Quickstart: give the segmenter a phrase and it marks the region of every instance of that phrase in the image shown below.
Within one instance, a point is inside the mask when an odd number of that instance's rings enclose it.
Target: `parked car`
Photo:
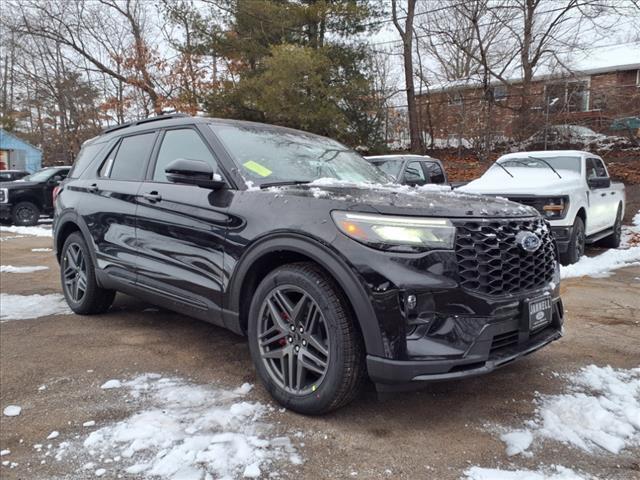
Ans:
[[[558,244],[561,262],[566,265],[577,262],[584,253],[585,244],[599,241],[606,247],[617,248],[621,240],[621,229],[625,208],[625,189],[623,184],[611,182],[606,166],[600,157],[592,153],[581,151],[561,150],[557,151],[538,151],[514,153],[500,157],[491,168],[480,177],[459,189],[466,192],[501,196],[536,208],[550,223],[553,234]]]
[[[221,119],[163,116],[123,125],[86,142],[56,199],[54,241],[64,295],[71,309],[80,315],[106,312],[118,290],[248,336],[250,352],[259,378],[278,403],[303,414],[321,414],[349,403],[357,394],[367,375],[383,390],[431,380],[455,379],[492,371],[561,337],[563,312],[554,242],[545,222],[535,210],[505,200],[441,191],[417,195],[380,185],[389,179],[356,153],[333,140],[281,127]]]
[[[36,225],[41,215],[53,215],[53,204],[52,199],[53,191],[67,175],[71,167],[67,166],[45,168],[15,181],[0,184],[0,219],[10,222],[15,225],[24,226]]]
[[[24,177],[29,175],[29,172],[21,170],[0,170],[0,182],[9,182],[20,179]]]
[[[447,184],[448,181],[444,167],[440,160],[427,156],[419,155],[403,154],[401,155],[392,155],[366,156],[365,158],[371,163],[382,170],[394,180],[398,183],[415,186],[420,186],[428,184]]]

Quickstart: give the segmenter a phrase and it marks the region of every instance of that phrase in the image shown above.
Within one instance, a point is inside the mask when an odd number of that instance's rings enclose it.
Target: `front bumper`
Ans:
[[[0,204],[0,219],[6,220],[11,218],[11,209],[12,205],[7,203],[4,203]]]
[[[490,372],[519,358],[529,354],[562,337],[563,327],[563,308],[561,299],[557,298],[553,301],[552,318],[551,323],[534,332],[529,332],[527,301],[522,301],[518,316],[507,319],[471,317],[452,319],[448,334],[450,341],[456,335],[467,333],[473,335],[474,328],[480,332],[474,339],[466,338],[471,341],[467,350],[459,356],[432,355],[419,358],[413,357],[407,360],[397,360],[367,355],[367,364],[369,376],[378,386],[379,390],[393,389],[385,386],[425,381],[447,380],[478,375]],[[455,329],[460,331],[454,335]]]
[[[573,231],[573,226],[555,226],[551,225],[551,231],[553,236],[556,242],[559,252],[563,253],[567,252],[572,237]]]

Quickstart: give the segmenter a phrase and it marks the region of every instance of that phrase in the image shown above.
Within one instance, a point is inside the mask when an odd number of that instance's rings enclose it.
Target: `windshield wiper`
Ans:
[[[506,167],[505,167],[499,162],[495,162],[494,166],[495,165],[497,165],[503,169],[507,174],[513,178],[515,177],[508,171]]]
[[[547,165],[558,177],[562,179],[562,177],[550,163],[545,160],[544,159],[532,156],[528,156],[529,158],[540,161]]]
[[[262,189],[265,188],[280,186],[308,184],[312,182],[308,180],[291,180],[289,181],[282,181],[263,183],[258,187]]]

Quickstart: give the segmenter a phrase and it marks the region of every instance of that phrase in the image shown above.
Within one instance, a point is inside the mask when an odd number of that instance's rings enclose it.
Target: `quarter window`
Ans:
[[[214,172],[217,171],[217,165],[215,159],[198,133],[192,129],[177,129],[166,131],[164,136],[161,147],[159,151],[154,170],[153,180],[157,182],[167,182],[165,167],[175,159],[182,158],[205,161],[212,166]]]
[[[131,181],[142,180],[144,176],[144,170],[155,140],[155,132],[148,133],[126,137],[122,139],[118,147],[111,152],[100,171],[100,175],[108,177],[115,180],[127,180]]]

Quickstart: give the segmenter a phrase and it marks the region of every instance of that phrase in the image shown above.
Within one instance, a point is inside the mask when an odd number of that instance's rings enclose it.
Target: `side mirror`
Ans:
[[[174,183],[193,185],[214,190],[223,188],[227,185],[222,179],[214,180],[214,173],[210,164],[205,161],[179,158],[169,163],[165,169],[165,173],[168,181]]]
[[[611,184],[610,178],[608,177],[591,177],[587,179],[588,186],[592,189],[605,188],[609,188]]]

